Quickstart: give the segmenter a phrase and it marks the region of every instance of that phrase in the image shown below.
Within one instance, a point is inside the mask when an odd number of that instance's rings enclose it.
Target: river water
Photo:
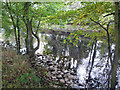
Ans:
[[[39,53],[43,55],[49,55],[52,57],[54,57],[55,61],[64,68],[70,70],[75,70],[77,74],[78,75],[76,75],[78,79],[78,83],[82,85],[83,86],[78,86],[80,85],[76,86],[81,88],[90,87],[101,87],[99,88],[107,87],[109,82],[107,80],[109,77],[108,73],[109,73],[111,67],[110,65],[110,61],[108,58],[108,53],[107,44],[105,44],[101,41],[97,41],[96,48],[96,53],[94,61],[93,58],[92,60],[94,52],[95,44],[88,46],[87,46],[90,40],[85,38],[81,38],[76,46],[74,46],[68,42],[65,45],[63,42],[67,35],[65,33],[64,35],[58,34],[43,34],[39,33],[40,43],[39,49],[36,52],[36,54]],[[113,44],[111,45],[112,51],[114,51],[115,45]],[[22,47],[21,51],[24,50],[25,50],[25,45],[22,45]],[[36,40],[35,39],[34,42],[34,48],[37,44]],[[13,42],[11,39],[11,43],[14,43],[14,39]],[[70,63],[66,65],[67,62],[69,62]],[[119,72],[117,76],[119,77]]]
[[[77,74],[77,77],[79,81],[79,84],[82,84],[84,88],[85,87],[106,87],[108,86],[108,82],[106,82],[108,78],[108,74],[110,70],[110,63],[108,59],[108,53],[107,46],[105,43],[104,45],[102,41],[97,41],[97,45],[96,56],[94,60],[94,62],[92,59],[94,51],[94,45],[87,46],[90,40],[89,39],[85,39],[81,38],[76,46],[74,46],[71,44],[70,43],[64,44],[63,41],[66,37],[68,35],[52,34],[39,34],[40,40],[40,48],[35,52],[37,53],[51,55],[54,57],[55,57],[56,61],[58,61],[57,63],[61,64],[64,67],[71,70],[73,69],[76,70]],[[71,63],[67,66],[64,63],[66,61]],[[111,46],[112,50],[113,52],[114,50],[114,44]],[[88,77],[90,77],[88,82],[87,83]],[[65,58],[66,56],[67,58],[67,59]]]

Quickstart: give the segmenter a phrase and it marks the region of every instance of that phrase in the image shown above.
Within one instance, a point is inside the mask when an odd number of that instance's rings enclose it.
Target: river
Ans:
[[[108,58],[108,53],[107,44],[105,44],[101,41],[97,41],[96,48],[96,56],[94,60],[92,60],[94,52],[95,44],[88,46],[87,46],[90,41],[90,40],[85,38],[81,38],[76,46],[74,46],[68,42],[65,45],[63,42],[67,35],[65,33],[64,35],[58,34],[45,34],[39,33],[40,43],[39,49],[36,51],[36,55],[38,53],[44,55],[48,55],[52,57],[53,57],[57,64],[61,65],[65,70],[69,70],[70,71],[75,70],[76,72],[76,76],[78,79],[77,86],[75,87],[86,88],[91,87],[96,88],[103,87],[107,87],[109,82],[107,80],[109,77],[108,73],[110,72],[110,68],[111,68],[110,64],[110,60]],[[113,52],[115,48],[115,45],[113,44],[111,46]],[[22,47],[21,51],[24,50],[25,50],[25,45],[22,45]],[[34,42],[34,48],[37,44],[36,40],[35,39]],[[117,88],[119,84],[120,86],[120,80],[118,79],[119,80],[118,83]],[[119,74],[120,72],[118,72],[118,75],[116,76],[120,77]],[[13,43],[15,42],[11,40],[11,43]],[[112,54],[113,56],[113,53]],[[67,64],[68,63],[70,64]]]

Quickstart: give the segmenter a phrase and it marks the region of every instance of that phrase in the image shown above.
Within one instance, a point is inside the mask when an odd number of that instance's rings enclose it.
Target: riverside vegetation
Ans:
[[[75,32],[73,28],[73,31],[69,33],[64,39],[64,35],[55,35],[51,34],[49,35],[52,39],[52,41],[56,40],[56,42],[50,43],[47,44],[51,44],[51,47],[45,47],[49,53],[53,53],[57,56],[57,49],[56,45],[59,45],[59,47],[64,47],[58,54],[66,56],[66,50],[68,54],[78,52],[79,54],[78,56],[74,55],[77,63],[82,63],[83,66],[81,70],[86,70],[84,73],[88,70],[88,75],[81,73],[82,75],[83,83],[81,79],[79,82],[83,84],[79,86],[83,88],[102,88],[106,87],[108,88],[115,89],[116,87],[120,87],[120,82],[118,83],[119,79],[118,72],[119,65],[120,51],[120,16],[119,18],[120,12],[120,2],[80,2],[77,0],[75,0],[79,2],[9,2],[7,1],[2,3],[2,28],[0,32],[2,33],[4,38],[4,42],[7,42],[8,46],[13,40],[12,47],[14,44],[15,50],[9,47],[3,48],[2,58],[3,62],[2,70],[3,74],[3,88],[12,88],[23,87],[27,88],[40,87],[64,87],[64,83],[58,81],[54,81],[49,79],[48,66],[47,61],[48,63],[49,58],[45,58],[46,62],[42,60],[35,56],[38,49],[40,54],[41,52],[40,47],[42,47],[41,43],[42,41],[39,36],[41,31],[47,28],[51,31],[51,26],[60,25],[60,29],[66,27],[64,26],[69,24],[75,27],[78,25],[80,26]],[[103,50],[105,53],[103,57],[98,57],[102,54],[97,50],[98,46],[98,42],[102,42],[102,44],[105,44],[106,49]],[[99,67],[104,69],[95,75],[92,69],[97,70]],[[85,40],[87,37],[90,41],[86,44],[84,44],[80,36],[82,36]],[[26,51],[25,55],[21,55],[21,49],[26,47]],[[68,43],[73,46],[75,50],[71,50],[71,45],[68,49],[65,45],[66,43],[68,46]],[[60,63],[65,61],[65,58],[58,57]],[[83,47],[88,50],[85,50],[85,54],[81,52]],[[85,63],[88,62],[88,69],[85,68]],[[67,80],[62,80],[60,75],[60,81],[64,82]],[[36,64],[36,60],[41,63],[38,65]],[[89,57],[89,61],[87,58],[83,58],[83,56]],[[96,65],[96,60],[100,63]],[[71,74],[72,70],[69,71],[66,71]],[[77,86],[71,83],[70,83],[72,86]],[[78,7],[74,7],[77,3]],[[68,63],[72,59],[68,59]],[[51,71],[56,71],[55,68]],[[67,29],[63,29],[63,32]],[[59,41],[56,39],[62,39]],[[112,47],[112,46],[114,46],[114,51]],[[87,48],[91,46],[91,49]],[[52,64],[54,59],[52,58]],[[64,73],[61,70],[60,73]],[[47,40],[50,41],[50,38]],[[69,84],[66,85],[69,87]],[[35,40],[36,42],[34,46]],[[62,41],[62,45],[61,42],[59,42]],[[99,54],[99,56],[96,55]],[[52,67],[53,69],[53,64]]]
[[[47,79],[48,76],[49,78],[49,75],[46,70],[45,67],[38,68],[37,70],[33,67],[29,61],[29,57],[26,55],[24,56],[18,55],[15,53],[17,52],[10,48],[4,49],[3,47],[2,52],[2,61],[3,59],[2,64],[3,62],[2,67],[2,88],[45,88],[52,87],[56,84],[55,83],[59,84],[59,82],[54,82]]]

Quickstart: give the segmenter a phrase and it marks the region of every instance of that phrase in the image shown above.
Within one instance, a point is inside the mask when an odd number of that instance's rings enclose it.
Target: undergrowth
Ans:
[[[29,60],[28,56],[24,55],[25,56],[17,55],[16,52],[11,49],[4,50],[3,48],[2,53],[2,88],[39,88],[48,87],[52,87],[52,85],[53,85],[51,81],[47,81],[47,77],[49,77],[49,76],[47,72],[46,70],[45,72],[45,68],[38,68],[37,70],[33,68],[29,61]]]

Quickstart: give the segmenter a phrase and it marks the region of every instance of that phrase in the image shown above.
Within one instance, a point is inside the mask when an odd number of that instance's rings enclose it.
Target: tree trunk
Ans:
[[[11,4],[11,3],[6,2],[6,5],[8,9],[8,11],[10,15],[10,17],[12,21],[14,29],[15,40],[16,44],[17,54],[21,53],[20,52],[20,37],[19,39],[20,34],[19,34],[18,35],[17,37],[17,32],[16,27],[17,28],[19,29],[19,25],[17,25],[19,21],[19,19],[18,17],[16,22],[17,22],[16,24],[13,16],[11,12],[11,7],[12,9]],[[9,4],[10,4],[10,5],[9,6]],[[19,32],[20,33],[19,31],[18,34]]]
[[[117,77],[116,79],[117,71],[118,63],[120,56],[119,51],[120,53],[120,45],[119,47],[120,43],[120,23],[119,10],[119,2],[115,2],[115,23],[116,37],[116,43],[115,52],[115,56],[112,66],[111,80],[111,90],[114,90],[116,85]]]
[[[93,41],[94,48],[94,52],[93,53],[91,65],[88,75],[88,79],[86,83],[88,83],[90,81],[91,77],[91,73],[93,68],[94,60],[96,56],[97,43],[96,37],[94,43]]]
[[[17,21],[16,25],[18,30],[18,34],[17,43],[17,49],[18,47],[17,52],[19,55],[20,53],[20,47],[21,49],[20,42],[20,34],[19,21],[19,17],[17,15]]]
[[[24,7],[25,9],[24,8],[24,13],[23,20],[26,26],[27,30],[27,35],[25,41],[26,42],[27,54],[31,56],[33,53],[32,54],[33,50],[33,42],[32,29],[32,25],[31,27],[32,23],[32,19],[30,19],[28,13],[29,15],[29,10],[30,2],[26,2]]]

